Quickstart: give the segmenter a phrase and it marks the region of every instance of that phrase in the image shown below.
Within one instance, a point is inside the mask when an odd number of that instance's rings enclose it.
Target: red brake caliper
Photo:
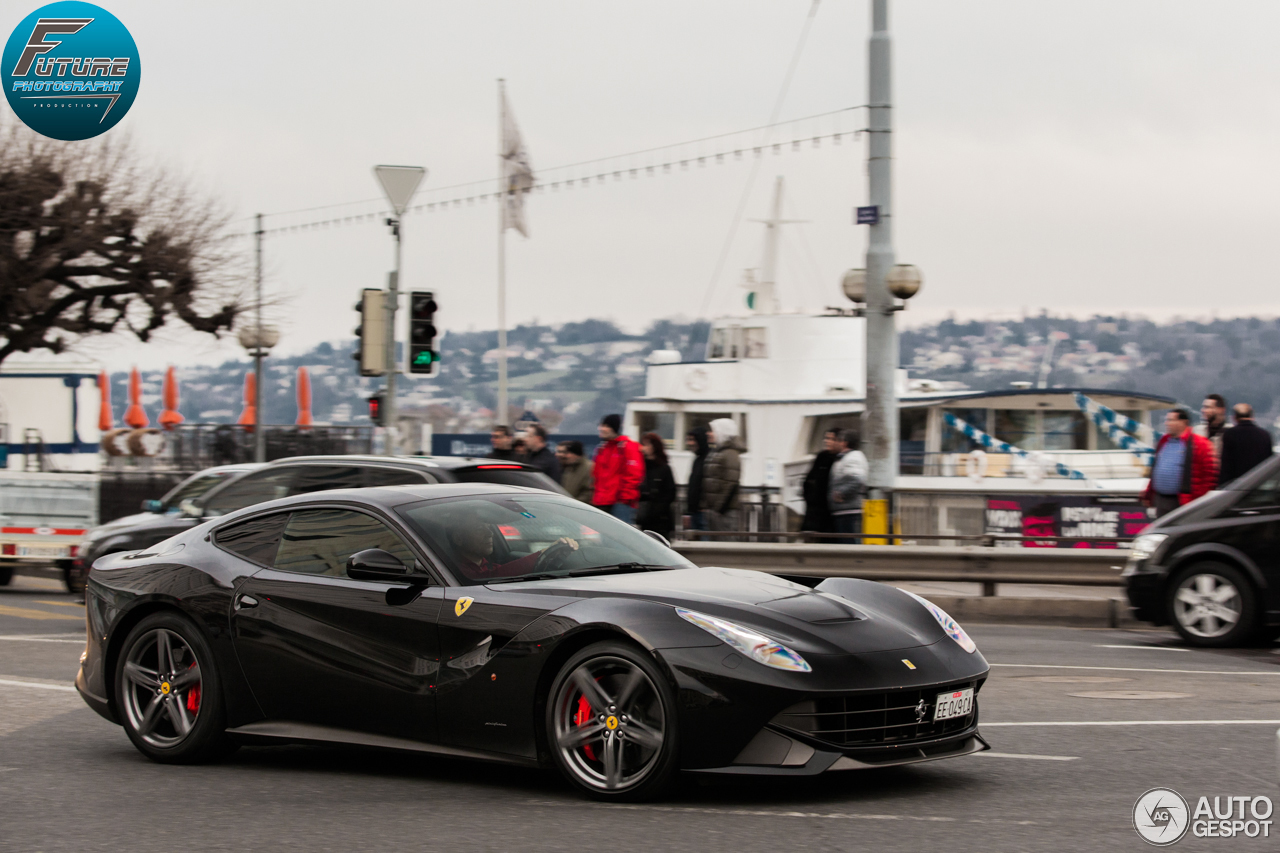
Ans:
[[[188,710],[194,713],[199,711],[201,700],[201,684],[197,684],[187,691],[186,704]],[[196,666],[194,661],[188,669]]]
[[[587,699],[584,696],[579,698],[578,709],[573,719],[574,724],[578,726],[584,725],[590,722],[593,716],[591,707]],[[585,744],[582,748],[588,759],[593,761],[596,760],[593,749],[590,744]]]

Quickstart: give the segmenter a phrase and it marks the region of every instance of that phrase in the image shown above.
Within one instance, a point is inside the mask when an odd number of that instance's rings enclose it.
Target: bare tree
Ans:
[[[0,362],[14,353],[45,349],[58,353],[85,336],[127,332],[146,342],[154,331],[175,318],[195,330],[216,335],[231,328],[244,303],[226,228],[227,219],[213,202],[157,169],[143,165],[126,138],[108,135],[92,142],[68,143],[44,138],[11,121],[0,125]]]

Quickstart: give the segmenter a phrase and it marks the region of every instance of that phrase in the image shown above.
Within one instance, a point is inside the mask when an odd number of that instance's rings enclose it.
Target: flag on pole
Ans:
[[[501,94],[503,122],[502,133],[503,185],[503,229],[514,228],[524,237],[529,237],[523,209],[524,196],[534,185],[534,177],[528,153],[503,90]]]

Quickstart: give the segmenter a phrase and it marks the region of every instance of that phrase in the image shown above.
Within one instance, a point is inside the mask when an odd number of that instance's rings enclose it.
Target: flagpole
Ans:
[[[508,417],[507,336],[506,311],[505,254],[506,211],[509,201],[504,153],[505,137],[505,110],[504,81],[501,77],[498,81],[499,91],[499,185],[500,189],[498,259],[498,350],[498,377],[497,410],[494,419],[494,425],[506,425]]]

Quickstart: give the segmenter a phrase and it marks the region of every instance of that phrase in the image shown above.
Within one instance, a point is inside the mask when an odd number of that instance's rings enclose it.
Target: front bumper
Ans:
[[[1165,600],[1165,582],[1168,576],[1163,572],[1144,571],[1131,573],[1127,571],[1122,577],[1125,585],[1126,595],[1135,619],[1159,625],[1167,623]]]
[[[960,735],[924,744],[915,744],[889,748],[865,749],[836,752],[828,748],[816,749],[794,737],[793,733],[764,729],[761,733],[790,740],[791,745],[784,761],[793,762],[773,765],[737,764],[722,767],[697,769],[689,772],[724,775],[775,776],[813,776],[832,771],[870,769],[905,765],[969,755],[988,750],[990,746],[977,730],[976,724],[972,729]],[[803,764],[795,760],[807,756]]]

